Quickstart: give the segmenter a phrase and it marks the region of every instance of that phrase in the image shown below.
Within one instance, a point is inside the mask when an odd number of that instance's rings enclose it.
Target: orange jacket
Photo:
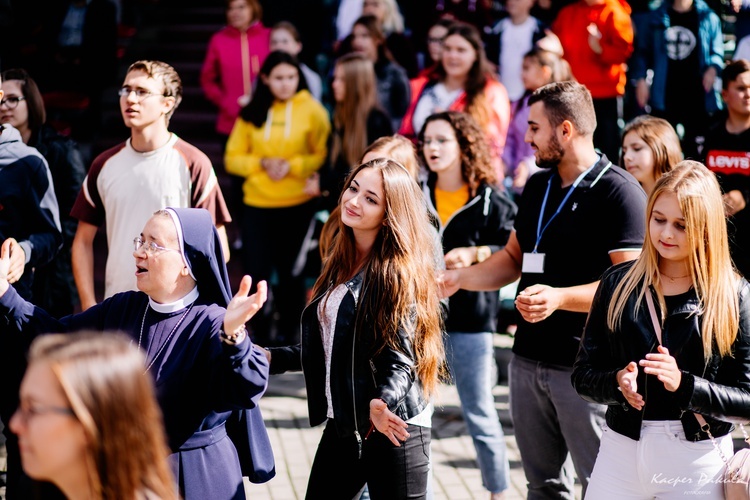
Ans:
[[[633,30],[630,15],[631,9],[624,0],[605,0],[600,4],[588,5],[585,0],[581,0],[562,8],[552,26],[552,31],[559,37],[565,52],[565,58],[571,67],[574,77],[590,91],[593,98],[609,98],[624,95],[626,80],[626,62],[633,50]],[[588,41],[588,25],[595,23],[601,35],[600,42],[602,53],[597,55],[590,47]]]

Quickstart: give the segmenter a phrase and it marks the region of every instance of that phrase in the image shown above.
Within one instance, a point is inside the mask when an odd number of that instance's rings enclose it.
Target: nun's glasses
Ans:
[[[144,241],[141,237],[136,237],[133,241],[134,247],[134,251],[137,252],[142,248],[143,248],[147,255],[154,255],[163,251],[178,251],[180,250],[167,248],[159,245],[154,242],[148,242]]]

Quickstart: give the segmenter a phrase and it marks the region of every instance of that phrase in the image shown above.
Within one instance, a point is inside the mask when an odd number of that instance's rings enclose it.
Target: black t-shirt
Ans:
[[[660,421],[669,420],[680,420],[682,413],[680,406],[676,399],[676,393],[668,391],[665,387],[663,382],[659,381],[656,375],[646,375],[646,386],[643,391],[639,390],[644,396],[645,402],[643,420],[656,420]],[[664,296],[666,310],[672,311],[683,305],[691,298],[695,298],[695,293],[693,289],[681,294],[670,296]],[[668,349],[677,357],[677,354],[669,343],[669,337],[665,336],[663,340],[668,343],[664,346]],[[655,347],[653,352],[657,352]]]
[[[707,136],[704,149],[705,153],[704,161],[707,167],[716,173],[719,182],[723,191],[740,190],[745,200],[746,204],[750,205],[750,128],[739,134],[730,134],[727,129],[723,120],[710,130]],[[737,268],[746,278],[750,277],[750,206],[728,218],[728,230],[731,255]]]
[[[522,273],[518,292],[534,284],[543,284],[555,287],[567,287],[591,283],[599,280],[604,271],[611,266],[610,252],[641,249],[645,233],[645,215],[646,195],[638,183],[629,173],[613,165],[603,156],[575,189],[559,213],[546,228],[539,243],[538,252],[545,254],[544,273]],[[568,367],[573,365],[587,314],[558,310],[541,323],[528,323],[519,316],[513,351],[517,355],[533,360]],[[532,252],[536,241],[539,215],[550,176],[552,180],[542,225],[549,221],[570,187],[563,189],[555,169],[539,172],[530,178],[524,190],[515,224],[517,238],[523,253]]]
[[[685,110],[689,112],[694,112],[693,106],[697,104],[704,108],[704,94],[699,60],[700,42],[698,35],[698,14],[694,7],[686,13],[677,12],[670,8],[668,12],[670,20],[670,26],[665,33],[665,42],[668,59],[667,78],[666,109],[674,111]]]

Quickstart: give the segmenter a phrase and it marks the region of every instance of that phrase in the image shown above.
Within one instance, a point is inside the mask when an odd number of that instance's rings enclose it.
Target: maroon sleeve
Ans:
[[[79,220],[97,226],[101,226],[105,221],[105,211],[97,185],[98,176],[110,158],[111,158],[125,147],[125,142],[103,152],[95,158],[84,181],[80,191],[71,210],[70,215]]]
[[[180,138],[174,146],[185,159],[191,178],[191,208],[203,208],[209,211],[216,226],[226,225],[232,220],[212,165],[208,157],[201,151]]]

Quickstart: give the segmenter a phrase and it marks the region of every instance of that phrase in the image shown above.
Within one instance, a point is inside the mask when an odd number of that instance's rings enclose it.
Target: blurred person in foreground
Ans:
[[[10,421],[10,429],[18,435],[24,471],[35,480],[52,482],[71,500],[101,499],[146,500],[174,500],[178,498],[167,459],[168,450],[161,412],[157,403],[152,378],[143,370],[147,359],[126,335],[83,332],[73,334],[54,334],[41,336],[32,343],[29,354],[29,365],[20,388],[21,404]]]

